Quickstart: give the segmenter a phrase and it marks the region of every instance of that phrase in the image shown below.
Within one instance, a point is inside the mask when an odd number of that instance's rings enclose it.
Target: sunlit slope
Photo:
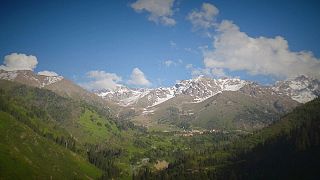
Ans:
[[[18,121],[12,116],[7,113],[0,111],[0,167],[0,179],[79,179],[84,179],[97,178],[101,176],[102,172],[98,169],[89,163],[82,157],[61,146],[50,141],[34,132],[34,131],[22,123]]]

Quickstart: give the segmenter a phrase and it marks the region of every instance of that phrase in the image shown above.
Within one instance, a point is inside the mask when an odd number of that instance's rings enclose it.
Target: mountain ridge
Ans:
[[[305,103],[314,99],[320,95],[320,81],[303,75],[298,77],[276,82],[275,84],[268,86],[264,86],[252,81],[243,80],[236,78],[225,78],[215,79],[202,76],[193,79],[183,80],[170,87],[161,87],[152,89],[148,88],[136,88],[132,89],[120,84],[113,90],[102,89],[92,91],[97,95],[107,100],[114,101],[122,106],[133,106],[139,102],[139,100],[149,95],[148,99],[152,100],[146,107],[151,107],[162,103],[174,97],[182,94],[194,97],[193,102],[198,103],[203,101],[215,95],[224,91],[239,91],[244,85],[255,84],[263,87],[272,89],[273,93],[281,95],[286,95],[290,97],[294,100],[300,103]]]

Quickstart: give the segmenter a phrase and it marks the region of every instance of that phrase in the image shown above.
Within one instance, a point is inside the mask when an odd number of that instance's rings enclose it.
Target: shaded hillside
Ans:
[[[241,179],[319,179],[320,175],[319,171],[318,171],[320,159],[320,98],[317,99],[297,108],[291,113],[284,117],[278,122],[269,127],[262,130],[256,134],[236,144],[234,151],[240,149],[244,150],[232,161],[238,162],[232,165],[224,167],[222,177],[227,178],[231,178],[231,175]]]

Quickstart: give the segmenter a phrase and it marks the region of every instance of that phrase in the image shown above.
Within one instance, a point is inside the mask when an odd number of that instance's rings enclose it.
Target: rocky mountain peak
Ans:
[[[274,90],[280,94],[284,94],[289,96],[293,99],[301,103],[305,103],[314,99],[318,96],[320,95],[320,81],[311,77],[307,77],[307,76],[302,75],[297,77],[288,79],[289,80],[275,82],[277,83],[273,86],[273,90]]]
[[[214,79],[203,76],[200,76],[195,78],[187,80],[183,80],[177,83],[171,87],[161,87],[153,89],[132,89],[122,86],[120,86],[113,90],[107,90],[95,92],[100,96],[108,100],[114,101],[121,105],[126,106],[133,105],[138,103],[142,100],[145,107],[155,106],[164,102],[174,97],[182,95],[188,96],[192,97],[193,101],[191,102],[196,103],[201,102],[223,91],[236,91],[245,85],[249,83],[249,82],[238,79],[225,78],[223,79]]]

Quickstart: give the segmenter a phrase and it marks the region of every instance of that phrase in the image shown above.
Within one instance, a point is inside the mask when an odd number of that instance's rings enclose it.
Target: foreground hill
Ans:
[[[51,141],[33,131],[32,129],[24,124],[8,113],[0,111],[0,168],[0,179],[76,179],[96,179],[102,175],[102,171],[92,165],[79,155]]]
[[[86,153],[97,145],[103,146],[106,141],[120,132],[119,128],[126,126],[118,124],[110,118],[108,109],[101,107],[96,107],[89,104],[61,96],[51,91],[28,86],[22,84],[4,80],[0,80],[0,99],[1,147],[1,166],[0,170],[5,172],[1,173],[0,177],[11,179],[15,177],[44,178],[50,179],[51,176],[61,179],[86,178],[97,178],[101,176],[103,171],[91,165],[87,159],[91,156]],[[21,172],[17,169],[14,167],[20,167]]]
[[[242,179],[319,179],[320,175],[319,171],[320,153],[320,98],[317,99],[297,108],[291,113],[285,116],[278,122],[269,127],[264,129],[250,137],[244,140],[235,146],[235,149],[241,149],[245,150],[238,157],[233,160],[238,162],[224,168],[224,174],[227,178],[231,174]]]

